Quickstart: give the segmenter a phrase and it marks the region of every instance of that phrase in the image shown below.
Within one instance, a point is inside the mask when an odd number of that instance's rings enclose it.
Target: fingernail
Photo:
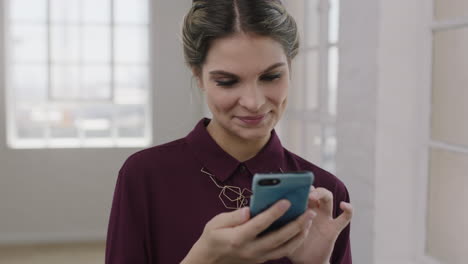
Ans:
[[[287,200],[281,200],[279,203],[279,207],[283,210],[285,210],[289,208],[290,206],[290,202]]]

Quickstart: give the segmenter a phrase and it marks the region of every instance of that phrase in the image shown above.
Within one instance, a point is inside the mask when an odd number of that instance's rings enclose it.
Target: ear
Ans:
[[[202,74],[201,69],[200,69],[197,67],[192,67],[192,73],[197,82],[197,86],[203,91],[205,90],[202,78]]]

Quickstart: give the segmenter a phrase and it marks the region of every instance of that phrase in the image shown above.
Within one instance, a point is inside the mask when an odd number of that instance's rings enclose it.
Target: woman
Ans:
[[[351,263],[349,228],[352,210],[346,188],[336,177],[283,148],[274,130],[285,109],[290,81],[291,62],[297,53],[299,44],[296,24],[278,0],[199,0],[194,2],[184,21],[183,40],[186,61],[192,71],[213,115],[212,120],[202,119],[187,137],[159,146],[141,151],[128,158],[119,173],[109,225],[105,263],[205,263],[308,263],[312,264],[335,263],[346,264]],[[308,210],[304,214],[280,229],[261,236],[256,236],[288,210],[289,202],[282,200],[254,218],[250,218],[248,206],[252,176],[259,172],[299,171],[312,170],[315,175],[315,188],[311,188]]]

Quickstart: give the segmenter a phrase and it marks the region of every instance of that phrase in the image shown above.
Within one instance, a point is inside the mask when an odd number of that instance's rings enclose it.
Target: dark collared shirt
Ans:
[[[229,211],[219,197],[223,187],[227,185],[236,186],[242,189],[251,189],[251,180],[255,173],[308,170],[315,174],[314,186],[329,189],[334,195],[334,217],[342,213],[338,206],[341,201],[349,201],[348,193],[343,183],[334,176],[283,148],[274,130],[269,141],[257,155],[248,161],[240,162],[221,149],[205,129],[210,119],[202,119],[187,137],[162,145],[150,148],[136,153],[129,157],[119,172],[111,212],[107,239],[106,264],[138,264],[149,263],[166,264],[179,263],[187,254],[202,233],[206,223],[219,213]],[[331,259],[331,264],[352,264],[349,236],[349,225],[340,235],[336,243]],[[236,202],[221,196],[228,207],[237,207]],[[287,264],[291,263],[287,258],[268,262],[268,263]],[[227,196],[237,197],[228,191]]]

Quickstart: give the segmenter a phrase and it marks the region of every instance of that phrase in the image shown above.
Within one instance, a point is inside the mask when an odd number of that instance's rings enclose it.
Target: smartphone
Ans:
[[[291,206],[285,214],[278,219],[269,227],[265,230],[262,234],[275,230],[285,225],[305,212],[307,206],[309,191],[314,179],[314,174],[309,171],[304,171],[300,172],[279,173],[263,174],[255,174],[252,181],[252,186],[253,194],[250,201],[250,209],[251,217],[253,217],[265,210],[278,201],[285,198],[291,202]]]

